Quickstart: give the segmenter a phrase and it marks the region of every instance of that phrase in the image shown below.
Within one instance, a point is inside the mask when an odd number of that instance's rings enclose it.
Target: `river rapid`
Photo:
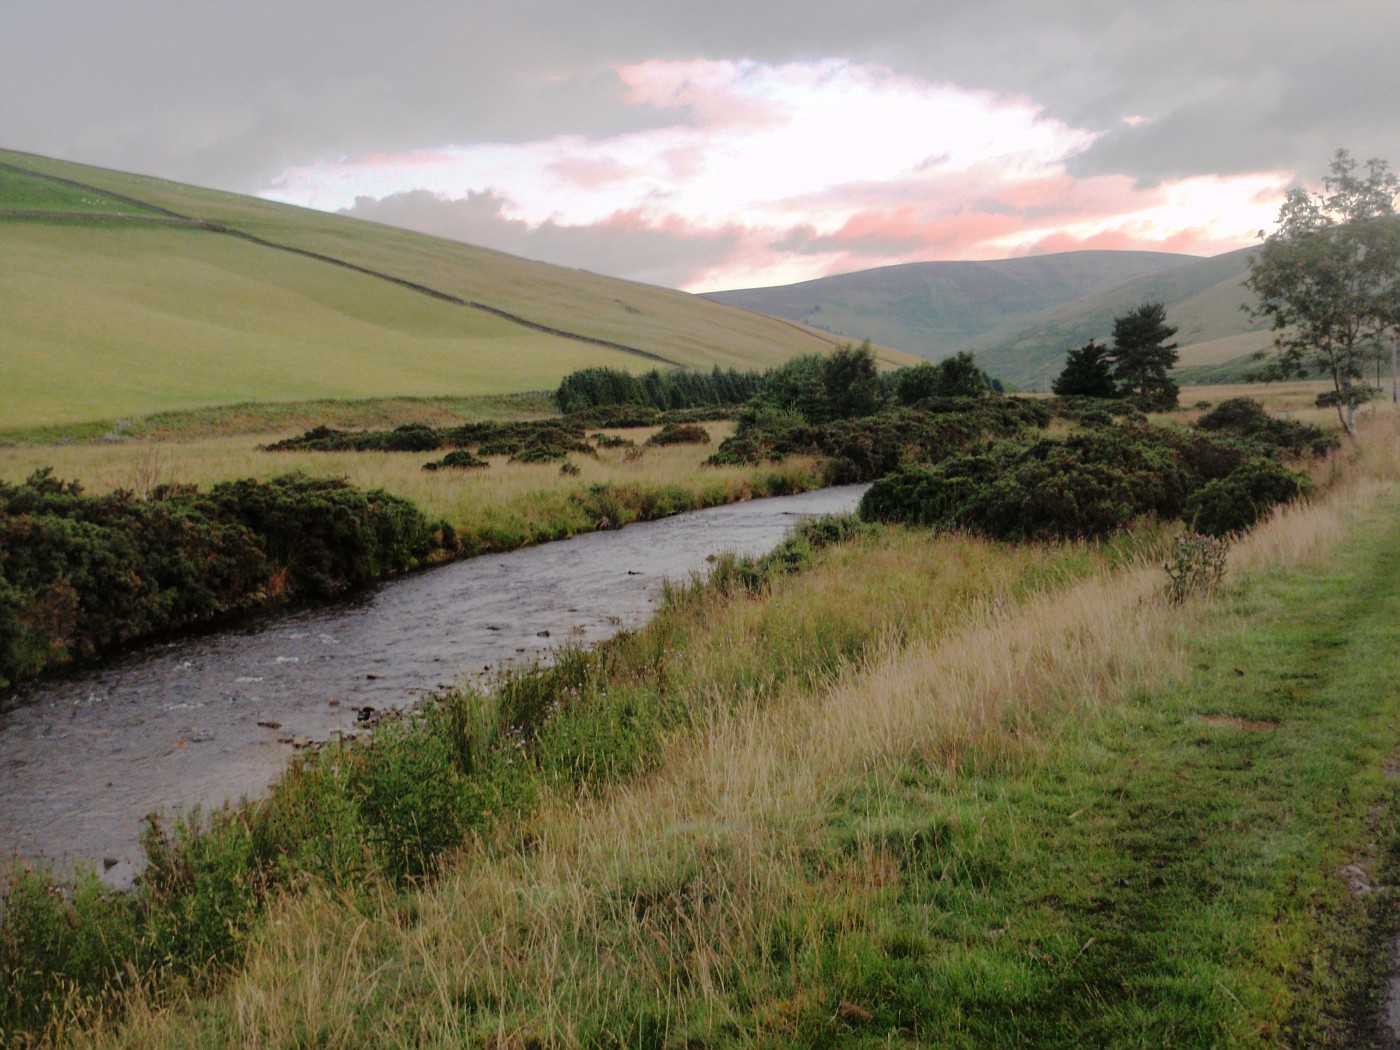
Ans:
[[[297,747],[363,731],[366,714],[412,705],[417,697],[455,682],[486,679],[506,666],[543,658],[564,643],[591,644],[646,622],[659,601],[662,581],[701,573],[718,553],[761,554],[775,547],[799,518],[853,511],[866,486],[848,486],[715,508],[498,555],[480,557],[385,582],[342,603],[263,617],[233,628],[142,648],[77,671],[27,684],[0,699],[0,862],[19,857],[43,860],[62,870],[90,864],[112,885],[129,884],[140,864],[139,832],[146,814],[213,807],[267,790]]]

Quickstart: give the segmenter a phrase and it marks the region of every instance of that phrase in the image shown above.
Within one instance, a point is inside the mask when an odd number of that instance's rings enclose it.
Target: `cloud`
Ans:
[[[671,287],[686,284],[694,274],[717,265],[732,255],[749,232],[734,228],[715,230],[693,228],[678,219],[656,226],[636,213],[618,212],[597,223],[583,226],[568,226],[549,221],[534,225],[509,217],[510,201],[492,192],[472,193],[463,199],[447,200],[419,189],[379,199],[362,197],[342,213],[358,218],[455,239],[524,257],[607,274],[625,273],[634,280]]]
[[[0,145],[382,217],[575,265],[691,287],[801,279],[826,271],[950,253],[979,258],[1078,243],[1229,248],[1271,220],[1285,184],[1318,177],[1335,147],[1400,161],[1400,129],[1392,118],[1400,71],[1390,52],[1400,35],[1400,5],[1365,0],[1231,0],[1227,3],[1077,0],[868,0],[855,18],[848,0],[790,3],[527,0],[489,5],[403,0],[391,11],[367,0],[123,0],[9,0],[0,7],[0,97],[24,102],[0,107]]]
[[[1400,131],[1392,118],[1400,71],[1391,53],[1400,33],[1400,5],[1370,0],[1239,0],[1223,3],[1002,0],[867,0],[855,17],[848,0],[803,0],[803,4],[718,0],[702,5],[611,0],[606,5],[547,0],[477,5],[403,0],[391,10],[367,0],[207,0],[196,5],[180,0],[9,0],[0,7],[0,97],[24,102],[0,108],[0,143],[249,192],[286,167],[378,151],[397,153],[444,143],[523,142],[570,134],[597,138],[671,124],[678,104],[698,126],[769,115],[781,106],[747,96],[732,110],[704,83],[707,67],[681,68],[697,59],[779,66],[830,56],[920,80],[1033,100],[1049,118],[1104,136],[1079,162],[1074,174],[1125,174],[1145,185],[1163,179],[1264,170],[1318,174],[1335,146],[1400,160]]]

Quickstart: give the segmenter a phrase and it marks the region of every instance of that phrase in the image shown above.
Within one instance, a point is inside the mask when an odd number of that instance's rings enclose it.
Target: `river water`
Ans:
[[[361,731],[361,711],[404,707],[423,694],[465,678],[486,677],[508,664],[532,661],[567,642],[593,643],[646,621],[660,598],[662,579],[685,580],[721,551],[758,555],[774,547],[799,518],[852,511],[865,487],[848,486],[715,508],[503,554],[484,556],[386,582],[343,603],[261,618],[228,630],[146,647],[81,671],[28,684],[4,698],[0,718],[0,858],[44,858],[60,868],[92,864],[114,885],[129,883],[139,864],[139,830],[146,814],[212,806],[265,791],[299,745]]]

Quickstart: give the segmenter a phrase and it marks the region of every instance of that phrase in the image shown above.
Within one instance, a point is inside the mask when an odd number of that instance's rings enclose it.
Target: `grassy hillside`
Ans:
[[[232,194],[0,150],[0,246],[10,275],[0,293],[7,322],[0,334],[0,379],[21,396],[6,398],[0,426],[39,424],[247,400],[435,394],[463,395],[541,389],[580,365],[767,368],[796,353],[827,350],[838,340],[796,325],[725,307],[687,294],[538,263],[452,241]]]
[[[1194,257],[1152,252],[1083,251],[1033,257],[977,262],[924,262],[882,267],[784,286],[708,293],[707,298],[810,324],[855,339],[865,338],[937,360],[995,329],[1025,322],[1042,311],[1074,301],[1094,290],[1139,276],[1167,271],[1194,261]]]
[[[1250,247],[1100,289],[1076,301],[1042,314],[1030,324],[1003,328],[970,345],[981,364],[993,374],[1030,388],[1045,389],[1061,369],[1066,352],[1092,339],[1111,340],[1113,317],[1146,300],[1162,301],[1167,307],[1168,322],[1177,326],[1182,365],[1219,365],[1272,345],[1266,321],[1254,321],[1240,308],[1250,297],[1241,284],[1247,274]]]

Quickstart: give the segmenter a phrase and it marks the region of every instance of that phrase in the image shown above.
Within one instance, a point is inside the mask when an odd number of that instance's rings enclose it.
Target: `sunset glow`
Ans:
[[[479,205],[470,236],[487,247],[528,251],[529,235],[544,228],[599,236],[648,233],[673,239],[690,261],[671,281],[693,291],[797,281],[867,267],[927,259],[980,259],[1093,247],[1134,248],[1210,254],[1241,246],[1272,221],[1290,173],[1270,172],[1191,178],[1138,188],[1127,176],[1070,177],[1066,164],[1099,136],[1048,117],[1032,99],[962,89],[840,60],[781,64],[698,60],[648,61],[615,68],[627,104],[664,115],[655,127],[608,136],[564,135],[517,143],[486,142],[435,146],[400,155],[378,153],[287,169],[263,193],[271,199],[380,219],[377,209],[413,193],[413,211],[400,223],[434,233],[435,202],[444,218],[465,201]],[[483,219],[479,202],[489,199],[494,210]],[[1147,119],[1128,113],[1127,126]]]

